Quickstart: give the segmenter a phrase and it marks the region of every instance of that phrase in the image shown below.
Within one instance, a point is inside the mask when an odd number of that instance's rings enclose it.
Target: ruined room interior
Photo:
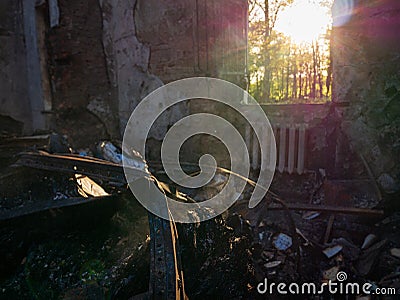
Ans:
[[[219,167],[211,181],[197,189],[182,188],[168,178],[161,161],[161,144],[168,130],[181,118],[201,112],[216,114],[232,123],[245,141],[249,152],[250,175],[243,192],[228,210],[212,219],[185,224],[163,219],[146,210],[128,188],[122,165],[122,139],[131,113],[148,94],[169,83],[190,77],[209,77],[222,79],[248,90],[248,0],[0,0],[0,253],[0,299],[7,299],[288,299],[290,295],[262,295],[257,287],[267,278],[269,282],[310,283],[339,282],[339,273],[346,275],[347,282],[369,284],[372,290],[392,287],[400,293],[400,27],[400,2],[396,0],[335,0],[336,5],[352,5],[349,15],[335,16],[330,41],[332,83],[331,100],[324,103],[261,104],[275,135],[277,157],[273,180],[263,200],[254,209],[247,206],[260,170],[261,149],[253,130],[242,116],[231,108],[208,99],[191,99],[168,108],[153,124],[146,141],[146,151],[132,159],[142,173],[158,179],[160,190],[177,201],[201,202],[220,192],[229,177],[230,160],[223,143],[215,138],[203,135],[191,137],[183,145],[178,155],[183,170],[188,174],[197,172],[199,159],[205,152],[213,155]],[[333,296],[327,292],[320,295],[296,295],[300,299],[344,299],[344,294]],[[346,299],[379,299],[360,291]],[[247,112],[254,108],[239,98],[237,103]],[[394,299],[395,295],[382,295],[380,299]]]

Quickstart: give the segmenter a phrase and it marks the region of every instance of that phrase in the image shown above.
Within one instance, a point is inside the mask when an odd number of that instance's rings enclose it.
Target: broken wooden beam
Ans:
[[[61,172],[71,174],[81,174],[103,180],[121,183],[127,183],[122,165],[99,159],[74,155],[61,155],[49,154],[43,151],[38,153],[21,153],[17,162],[13,165],[33,168],[43,170]],[[150,173],[138,168],[130,167],[129,170],[133,176],[137,176],[137,178],[148,177]]]

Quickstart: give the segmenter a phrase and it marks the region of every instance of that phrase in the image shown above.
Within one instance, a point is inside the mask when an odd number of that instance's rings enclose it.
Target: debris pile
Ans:
[[[269,282],[280,283],[313,283],[318,287],[330,281],[336,283],[343,281],[362,285],[366,283],[371,284],[371,289],[386,288],[388,293],[398,292],[400,287],[400,270],[399,249],[400,237],[396,231],[400,223],[399,214],[395,213],[385,218],[384,213],[369,202],[359,207],[344,206],[336,210],[327,209],[326,200],[331,196],[323,194],[329,189],[320,188],[317,183],[310,184],[309,196],[314,202],[316,194],[312,187],[319,192],[319,204],[304,205],[308,210],[301,210],[302,203],[283,202],[287,207],[276,210],[272,199],[277,195],[273,193],[254,210],[248,210],[246,201],[242,200],[235,205],[221,218],[194,225],[180,225],[180,241],[182,248],[187,293],[196,299],[202,296],[237,297],[245,299],[253,299],[261,296],[257,291],[257,286],[267,278]],[[360,195],[353,191],[352,200],[365,199],[365,193]],[[320,296],[330,300],[331,295],[327,292]],[[279,188],[279,183],[274,182],[271,189]],[[363,299],[362,291],[354,295]],[[206,193],[197,191],[198,194]]]
[[[0,186],[0,253],[3,258],[0,265],[0,298],[14,299],[19,298],[105,299],[109,297],[119,297],[123,298],[148,291],[150,273],[149,238],[150,234],[146,211],[124,187],[122,169],[118,166],[108,163],[100,145],[113,145],[108,142],[102,142],[92,150],[72,151],[64,137],[55,134],[30,137],[4,138],[0,143],[2,178]],[[147,173],[143,160],[132,158],[132,166]],[[116,147],[111,150],[117,151]]]
[[[265,199],[254,209],[248,209],[248,200],[253,187],[249,184],[236,203],[222,216],[200,223],[170,225],[149,215],[133,197],[127,188],[121,165],[125,154],[127,164],[141,176],[149,175],[149,168],[141,156],[132,150],[128,153],[123,152],[116,142],[103,141],[91,149],[71,150],[63,137],[56,135],[2,140],[0,147],[2,174],[0,204],[0,254],[4,258],[0,265],[0,293],[3,298],[25,298],[98,299],[115,298],[123,299],[140,294],[145,295],[150,290],[162,293],[176,283],[183,287],[182,278],[167,282],[163,279],[182,267],[185,293],[192,299],[211,297],[253,299],[262,298],[256,287],[265,280],[276,283],[313,283],[317,286],[327,282],[369,283],[374,288],[400,288],[400,213],[394,211],[385,215],[381,209],[383,204],[372,185],[367,190],[368,180],[347,181],[327,180],[323,169],[319,173],[294,176],[277,175]],[[151,171],[160,181],[158,187],[178,201],[196,202],[211,198],[223,188],[230,174],[218,171],[208,185],[192,192],[163,179],[163,169],[152,167]],[[174,242],[179,257],[172,257]],[[328,294],[323,294],[320,299],[330,299]],[[187,173],[199,171],[195,167]]]

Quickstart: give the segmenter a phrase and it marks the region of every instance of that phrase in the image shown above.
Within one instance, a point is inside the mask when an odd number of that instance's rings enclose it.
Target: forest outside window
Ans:
[[[330,39],[332,27],[332,21],[331,8],[334,0],[249,0],[248,58],[248,66],[247,77],[249,93],[261,104],[325,103],[331,101],[332,70],[330,52]]]

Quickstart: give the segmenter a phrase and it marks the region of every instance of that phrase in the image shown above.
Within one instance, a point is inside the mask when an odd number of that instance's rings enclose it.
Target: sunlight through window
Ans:
[[[330,101],[331,91],[330,37],[332,26],[332,10],[333,0],[249,0],[249,33],[248,37],[249,47],[249,92],[261,103],[321,103]]]
[[[276,25],[276,30],[290,37],[293,42],[297,44],[310,43],[318,39],[321,35],[325,34],[327,29],[331,26],[332,22],[331,14],[329,9],[309,0],[297,0],[290,6],[284,9],[278,17]]]

